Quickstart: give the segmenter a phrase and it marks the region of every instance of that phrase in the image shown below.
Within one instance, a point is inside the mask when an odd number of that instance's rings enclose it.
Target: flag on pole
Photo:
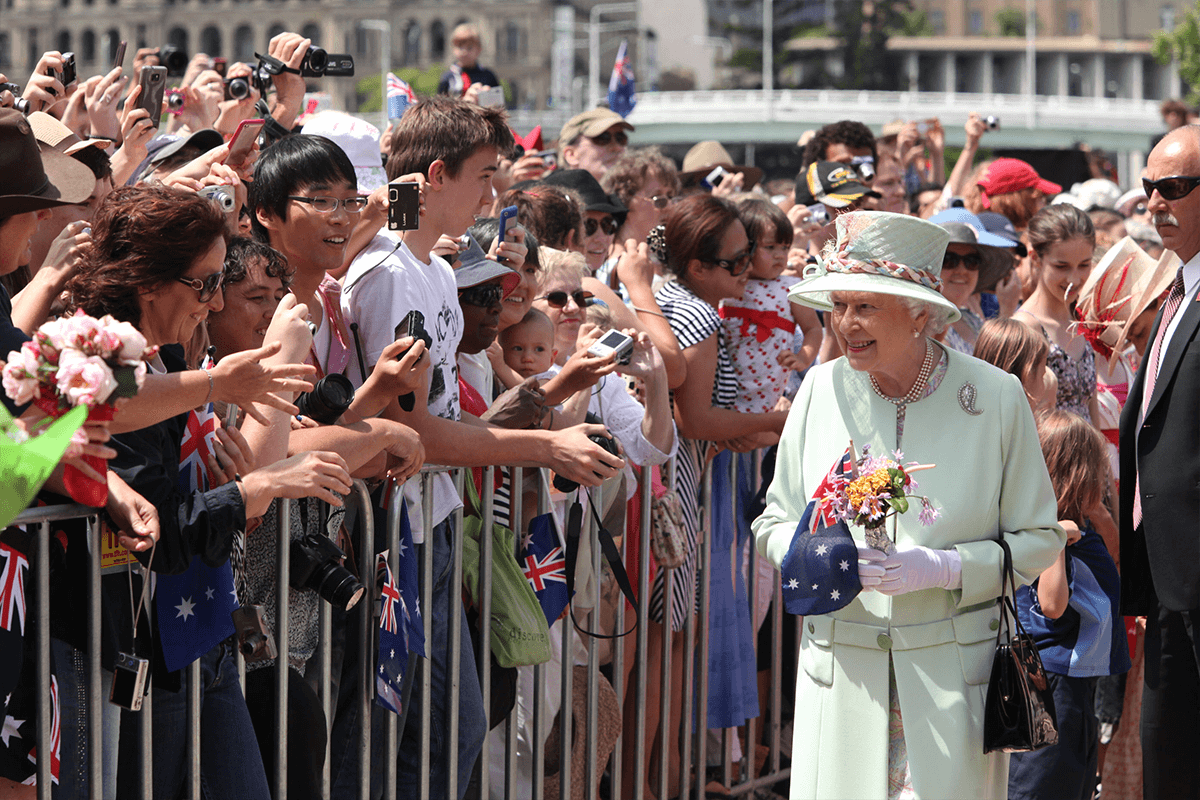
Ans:
[[[634,84],[634,74],[627,55],[627,40],[622,40],[616,58],[608,86],[608,102],[610,109],[624,117],[628,116],[636,105],[636,98]]]
[[[548,626],[554,624],[570,601],[566,581],[566,565],[565,550],[561,543],[551,513],[535,517],[530,523],[528,539],[520,562],[524,574],[533,589],[546,616]]]
[[[403,115],[408,106],[416,103],[417,99],[414,91],[408,83],[397,77],[394,73],[387,72],[387,106],[389,119],[398,119]]]

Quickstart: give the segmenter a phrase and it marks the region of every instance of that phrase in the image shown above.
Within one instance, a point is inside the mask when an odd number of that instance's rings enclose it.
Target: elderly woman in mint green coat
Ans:
[[[999,622],[1002,565],[1001,534],[1011,547],[1018,582],[1029,583],[1053,562],[1065,543],[1029,405],[1016,377],[941,346],[931,337],[959,312],[937,292],[947,236],[939,227],[915,218],[881,212],[856,212],[837,218],[837,240],[790,294],[795,301],[832,313],[832,328],[845,357],[812,369],[805,378],[783,431],[766,509],[753,525],[759,551],[779,567],[817,486],[850,444],[880,457],[902,449],[904,461],[937,465],[918,474],[919,490],[941,513],[931,526],[921,525],[915,511],[897,517],[893,554],[866,546],[862,528],[851,527],[859,549],[858,569],[863,591],[847,605],[828,614],[804,617],[797,687],[790,798],[1002,798],[1006,796],[1008,755],[983,752],[984,704]]]

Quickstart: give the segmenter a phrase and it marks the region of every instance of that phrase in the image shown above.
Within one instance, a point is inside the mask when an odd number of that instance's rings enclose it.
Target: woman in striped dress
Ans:
[[[786,412],[740,413],[733,409],[737,388],[733,363],[727,348],[717,308],[722,299],[741,297],[746,285],[754,248],[731,203],[708,195],[694,195],[670,208],[660,237],[656,237],[655,254],[673,278],[655,296],[681,347],[687,367],[687,378],[672,394],[676,421],[681,439],[677,460],[676,487],[682,504],[684,528],[689,544],[686,562],[674,571],[670,596],[666,596],[663,569],[657,573],[650,600],[651,630],[650,658],[655,659],[655,646],[671,641],[673,666],[683,670],[683,630],[688,607],[696,599],[696,545],[699,532],[699,486],[701,472],[713,453],[729,450],[745,452],[777,441],[786,417]],[[673,680],[672,717],[682,709],[682,683]],[[682,724],[675,718],[665,730],[679,732]],[[677,792],[678,774],[670,775],[671,794]],[[676,772],[682,758],[668,759]],[[671,636],[666,635],[666,620],[670,622]]]

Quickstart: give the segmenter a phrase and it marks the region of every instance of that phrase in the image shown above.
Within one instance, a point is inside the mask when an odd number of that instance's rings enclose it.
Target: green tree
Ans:
[[[431,66],[424,71],[414,68],[404,68],[396,70],[395,74],[410,85],[418,97],[436,95],[439,80],[445,66],[439,64]],[[381,78],[380,73],[373,73],[358,80],[356,84],[356,91],[359,101],[358,112],[363,113],[377,112],[382,109]]]
[[[913,7],[912,0],[849,0],[837,4],[836,17],[837,34],[843,43],[844,74],[841,88],[876,90],[892,90],[898,88],[901,71],[897,57],[887,51],[886,42],[891,34],[903,32]]]
[[[1021,37],[1025,36],[1026,30],[1026,14],[1019,9],[1009,8],[997,12],[996,17],[997,25],[1002,36]]]
[[[1151,52],[1161,64],[1167,65],[1177,60],[1179,67],[1179,75],[1189,89],[1185,100],[1192,105],[1200,104],[1200,11],[1196,6],[1192,6],[1172,31],[1161,31],[1156,33]]]
[[[900,33],[906,36],[935,36],[937,32],[928,18],[925,12],[915,9],[907,12],[902,12],[903,22]]]

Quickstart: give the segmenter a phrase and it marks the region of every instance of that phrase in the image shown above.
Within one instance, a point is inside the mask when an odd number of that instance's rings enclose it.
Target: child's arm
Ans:
[[[1066,610],[1070,596],[1065,563],[1065,555],[1066,551],[1065,546],[1052,565],[1039,576],[1037,589],[1038,601],[1044,616],[1050,619],[1058,619]],[[1081,539],[1081,533],[1076,523],[1070,520],[1060,520],[1059,524],[1067,534],[1068,546]]]
[[[802,345],[797,355],[798,361],[789,366],[798,372],[808,368],[816,358],[823,339],[823,329],[815,310],[793,302],[791,306],[793,318],[803,333],[803,340]]]
[[[487,356],[492,365],[495,377],[505,389],[510,389],[522,383],[523,378],[504,361],[502,347],[497,339],[486,350]]]

